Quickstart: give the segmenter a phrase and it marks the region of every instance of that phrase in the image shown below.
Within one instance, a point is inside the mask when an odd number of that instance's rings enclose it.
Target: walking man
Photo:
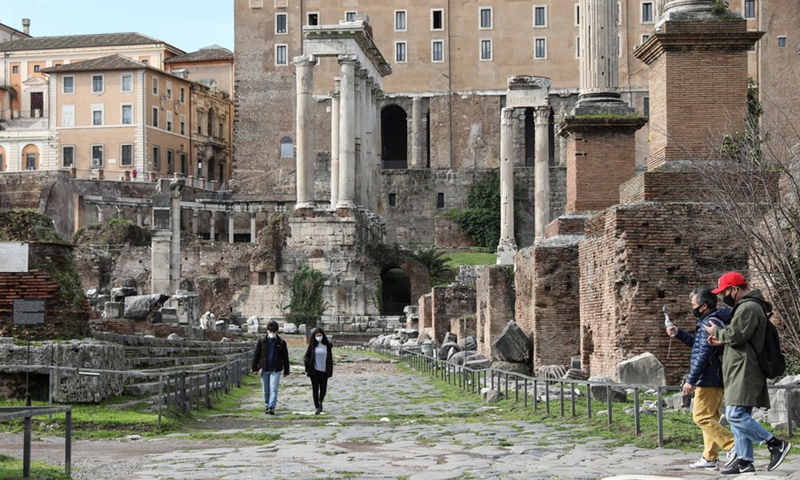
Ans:
[[[265,405],[265,414],[274,415],[278,397],[278,391],[281,374],[288,376],[290,372],[288,349],[285,341],[277,335],[278,325],[276,321],[270,321],[267,326],[268,334],[263,338],[258,340],[254,353],[251,368],[253,372],[261,375],[263,401]]]
[[[702,458],[688,466],[694,469],[702,468],[715,469],[718,465],[718,455],[721,448],[727,451],[726,462],[723,469],[732,466],[737,460],[733,435],[719,423],[723,398],[722,361],[721,353],[724,347],[714,347],[708,343],[709,334],[704,327],[711,325],[723,328],[730,320],[730,308],[717,309],[717,298],[708,287],[698,287],[689,294],[693,315],[697,319],[694,335],[674,326],[667,327],[667,334],[674,336],[683,343],[691,348],[690,369],[682,388],[684,395],[689,395],[694,391],[693,416],[694,423],[702,430],[704,447]]]
[[[738,461],[719,473],[726,475],[733,475],[755,472],[753,442],[766,443],[770,453],[770,460],[767,470],[772,471],[782,463],[791,448],[791,444],[774,436],[751,416],[753,407],[770,408],[770,402],[766,380],[758,365],[756,352],[763,349],[768,315],[772,310],[772,305],[765,300],[760,290],[749,288],[743,276],[736,272],[727,272],[719,278],[718,286],[712,293],[720,295],[726,305],[733,307],[731,323],[726,329],[714,325],[703,326],[710,335],[709,342],[713,345],[725,345],[723,357],[723,378],[725,385],[726,416],[733,432]]]

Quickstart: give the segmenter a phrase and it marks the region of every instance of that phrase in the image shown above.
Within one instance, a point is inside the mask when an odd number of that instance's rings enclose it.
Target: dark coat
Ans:
[[[304,357],[304,363],[306,375],[309,377],[314,370],[314,351],[317,342],[313,338],[310,342]],[[326,367],[326,374],[328,378],[332,377],[333,371],[332,348],[331,344],[329,343],[323,345],[327,346]]]
[[[273,359],[274,371],[283,371],[284,375],[289,375],[290,369],[288,350],[286,343],[280,336],[276,336],[276,347],[273,351]],[[256,372],[260,369],[265,370],[267,363],[266,353],[267,347],[267,336],[258,340],[255,350],[251,366],[252,371]]]
[[[714,327],[713,335],[725,345],[722,368],[725,387],[724,401],[726,405],[770,408],[770,402],[766,380],[758,365],[755,349],[763,349],[766,328],[767,316],[772,310],[771,304],[765,300],[760,290],[752,290],[737,302],[733,309],[731,324],[726,328]]]
[[[707,387],[723,387],[723,381],[721,368],[722,364],[721,355],[723,347],[714,347],[708,343],[709,334],[703,326],[712,324],[724,328],[730,321],[732,309],[725,307],[706,314],[697,321],[694,335],[679,328],[677,339],[692,348],[690,362],[690,370],[686,378],[686,383],[694,386]]]

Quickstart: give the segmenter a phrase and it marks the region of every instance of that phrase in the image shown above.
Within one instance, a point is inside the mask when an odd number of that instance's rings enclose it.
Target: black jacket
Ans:
[[[312,339],[308,347],[304,357],[304,363],[306,375],[309,377],[314,370],[314,351],[316,342]],[[332,347],[330,343],[324,344],[327,348],[326,367],[326,373],[328,378],[332,377],[333,370]]]
[[[286,343],[280,336],[276,336],[276,347],[273,351],[273,359],[274,371],[283,371],[284,375],[289,375],[290,368],[288,350]],[[254,373],[260,369],[265,370],[267,363],[266,353],[267,347],[267,336],[258,340],[254,353],[251,368]]]
[[[721,366],[722,362],[721,352],[723,347],[712,347],[708,342],[709,335],[704,326],[712,323],[717,326],[724,328],[730,322],[731,314],[731,308],[724,307],[707,314],[697,321],[694,335],[679,328],[677,339],[692,348],[689,373],[686,378],[686,382],[694,386],[709,387],[722,387],[723,383]]]

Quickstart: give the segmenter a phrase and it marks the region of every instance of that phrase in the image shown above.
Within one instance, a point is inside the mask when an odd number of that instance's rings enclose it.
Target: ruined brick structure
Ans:
[[[502,333],[503,328],[511,321],[515,319],[515,304],[514,276],[512,269],[506,266],[490,266],[479,269],[476,287],[476,302],[477,306],[475,331],[478,353],[483,355],[487,358],[491,358],[491,345],[493,340]]]

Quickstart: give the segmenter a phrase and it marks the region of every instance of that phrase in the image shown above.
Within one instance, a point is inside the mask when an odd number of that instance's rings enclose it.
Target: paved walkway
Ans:
[[[243,406],[250,413],[236,414],[242,426],[213,432],[233,434],[268,432],[281,435],[277,441],[264,444],[250,444],[229,440],[190,440],[181,435],[131,441],[77,442],[73,448],[73,478],[90,480],[106,478],[196,480],[209,479],[408,479],[598,479],[633,480],[678,478],[692,480],[720,478],[717,471],[696,472],[686,467],[700,455],[672,450],[642,449],[633,446],[613,447],[603,439],[576,437],[573,433],[530,422],[491,421],[493,409],[469,393],[455,400],[443,398],[426,376],[401,373],[394,365],[375,362],[359,352],[335,349],[340,361],[330,382],[324,415],[314,416],[309,380],[299,371],[282,380],[277,415],[265,416],[259,392],[252,393]],[[780,469],[766,473],[766,448],[758,448],[758,479],[800,479],[800,449],[795,448]],[[0,439],[0,453],[9,454],[19,447]],[[464,414],[485,411],[486,421],[461,418]],[[37,460],[45,442],[35,442],[33,458]],[[292,351],[293,359],[301,352]]]

